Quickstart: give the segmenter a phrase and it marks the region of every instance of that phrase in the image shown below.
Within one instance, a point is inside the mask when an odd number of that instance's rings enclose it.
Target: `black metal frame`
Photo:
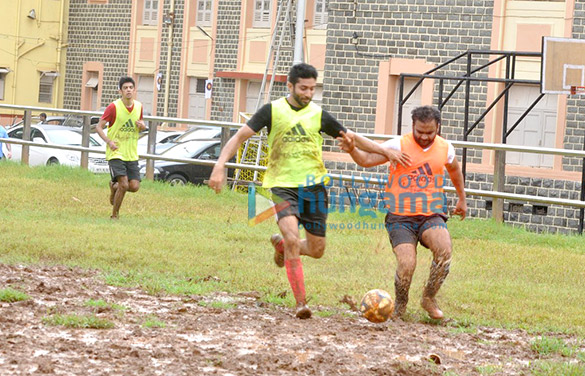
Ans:
[[[540,80],[515,79],[516,59],[520,57],[532,57],[542,59],[542,52],[495,51],[469,50],[422,74],[400,74],[397,134],[402,134],[402,112],[403,106],[425,79],[430,78],[438,80],[438,90],[437,105],[440,111],[464,83],[465,85],[465,97],[463,141],[468,141],[468,137],[485,117],[497,104],[504,97],[504,104],[502,124],[502,143],[506,144],[509,136],[540,101],[546,95],[542,92],[512,126],[508,128],[508,116],[509,90],[515,84],[542,85]],[[487,107],[475,122],[470,127],[469,122],[470,90],[472,82],[492,82],[505,83],[506,85],[494,100]],[[472,75],[504,59],[505,59],[505,78],[472,77]],[[461,59],[466,59],[466,72],[465,76],[453,76],[434,74],[438,71]],[[496,56],[487,63],[475,68],[471,67],[473,56],[484,56]],[[408,93],[404,96],[404,80],[406,76],[420,79]],[[585,202],[585,158],[583,164],[580,200]],[[444,81],[458,81],[453,89],[444,97]],[[585,210],[580,208],[578,233],[583,234]],[[467,148],[463,148],[462,161],[462,169],[464,180],[466,176],[467,154]]]

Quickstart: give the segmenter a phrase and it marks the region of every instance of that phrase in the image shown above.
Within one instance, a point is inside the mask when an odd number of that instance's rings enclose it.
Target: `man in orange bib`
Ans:
[[[397,261],[397,268],[395,276],[395,309],[392,317],[399,318],[406,312],[409,290],[416,264],[416,248],[418,243],[430,249],[433,255],[429,278],[424,289],[421,304],[432,319],[443,319],[443,314],[436,301],[436,295],[449,272],[452,250],[451,238],[446,225],[446,202],[443,190],[445,167],[449,175],[458,195],[458,201],[452,213],[464,219],[467,211],[467,207],[462,173],[456,158],[454,149],[450,142],[438,136],[440,125],[440,113],[435,107],[423,106],[412,110],[413,132],[385,142],[382,146],[405,154],[411,165],[390,164],[388,180],[385,190],[385,205],[388,210],[385,220],[386,227]],[[354,145],[351,135],[344,135],[338,139],[343,150],[350,153],[353,160],[360,166],[369,167],[382,164],[388,161],[383,155],[363,151]]]

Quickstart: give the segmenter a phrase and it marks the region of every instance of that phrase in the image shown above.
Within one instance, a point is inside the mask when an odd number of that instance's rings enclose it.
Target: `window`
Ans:
[[[197,0],[197,26],[211,26],[212,14],[212,0]]]
[[[251,114],[255,113],[257,109],[256,106],[258,102],[258,98],[260,95],[261,82],[249,82],[247,86],[246,99],[246,105],[245,112]],[[262,98],[260,102],[260,108],[263,104]]]
[[[143,24],[144,25],[149,25],[153,26],[157,25],[158,21],[158,0],[144,0]]]
[[[54,78],[57,76],[57,72],[42,72],[40,78],[39,93],[38,102],[45,103],[52,103],[52,98]]]
[[[6,75],[9,71],[7,68],[0,68],[0,100],[4,100],[5,79]]]
[[[11,139],[12,138],[19,139],[23,139],[23,135],[24,131],[23,128],[20,128],[7,133]]]
[[[136,97],[138,101],[142,103],[143,107],[143,111],[144,115],[149,115],[153,114],[154,94],[154,86],[155,88],[154,80],[154,76],[139,75],[137,81],[137,90]]]
[[[315,8],[313,26],[314,29],[327,29],[328,15],[326,4],[326,0],[315,0]]]
[[[556,139],[557,99],[557,95],[545,95],[539,102],[510,134],[507,139],[507,144],[525,146],[554,148]],[[510,90],[508,116],[508,130],[513,125],[540,94],[540,88],[536,86],[514,85]],[[547,155],[532,153],[506,152],[506,161],[508,164],[525,166],[549,168],[553,168],[554,158],[552,155]]]
[[[189,86],[189,109],[188,113],[190,119],[206,119],[206,104],[207,102],[205,98],[205,83],[206,79],[202,78],[190,77]]]
[[[312,101],[316,103],[317,105],[322,106],[323,92],[323,86],[316,86],[312,100]]]
[[[264,28],[269,28],[270,24],[271,0],[255,0],[254,5],[254,16],[253,27]]]
[[[220,152],[220,144],[218,144],[210,147],[203,152],[198,158],[198,159],[211,160],[216,160],[219,158]]]
[[[403,104],[402,111],[402,115],[401,134],[403,135],[412,131],[412,118],[411,114],[414,109],[422,105],[422,84],[421,83],[410,97],[409,97],[407,102]],[[397,134],[399,99],[400,82],[398,79],[396,87],[396,96],[393,126],[393,134]],[[403,96],[405,97],[412,90],[419,80],[418,78],[405,78],[404,81]]]
[[[87,93],[89,96],[90,107],[89,109],[94,111],[97,110],[98,87],[99,85],[99,72],[88,72],[88,76],[89,76],[88,80],[85,85]]]

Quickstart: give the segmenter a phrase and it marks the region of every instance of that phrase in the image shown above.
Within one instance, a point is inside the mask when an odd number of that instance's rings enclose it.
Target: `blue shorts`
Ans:
[[[326,189],[323,184],[319,184],[313,186],[294,188],[275,187],[271,189],[274,203],[277,204],[283,200],[289,202],[290,206],[278,212],[277,217],[279,220],[284,217],[292,215],[296,216],[299,222],[305,229],[309,233],[316,236],[325,237],[326,231],[326,223],[328,211],[328,198]]]
[[[428,216],[419,215],[413,216],[406,216],[387,213],[385,220],[385,226],[388,233],[393,248],[401,244],[407,243],[416,246],[419,241],[425,248],[430,248],[422,242],[422,235],[425,230],[433,228],[447,228],[446,222],[448,218],[442,214],[435,214]]]

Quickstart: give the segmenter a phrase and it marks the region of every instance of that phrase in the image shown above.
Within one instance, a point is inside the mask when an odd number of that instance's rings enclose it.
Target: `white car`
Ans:
[[[160,130],[156,132],[155,150],[155,154],[159,154],[166,150],[173,145],[173,140],[182,135],[185,132],[175,131],[164,131]],[[143,154],[147,153],[148,137],[148,133],[144,132],[139,137],[137,146],[138,154]]]
[[[82,138],[82,134],[80,130],[74,128],[61,126],[43,124],[31,125],[31,139],[33,142],[59,145],[81,146]],[[43,147],[30,146],[29,151],[29,166],[59,164],[70,166],[80,166],[80,162],[81,152],[77,151],[65,150]],[[109,168],[104,154],[94,153],[90,153],[88,160],[88,169],[95,173],[109,173]],[[15,126],[8,131],[9,138],[19,139],[23,139],[23,126]],[[22,154],[22,145],[16,144],[11,144],[12,150],[12,160],[20,161]],[[105,149],[90,135],[89,146],[99,152]]]

